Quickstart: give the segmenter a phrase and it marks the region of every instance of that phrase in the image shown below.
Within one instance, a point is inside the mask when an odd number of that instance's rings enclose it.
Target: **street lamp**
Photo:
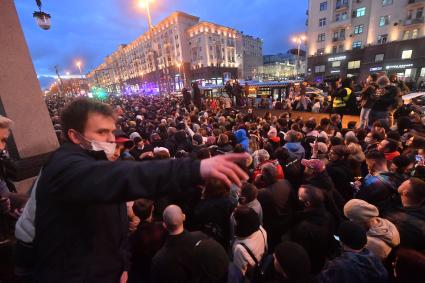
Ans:
[[[42,11],[41,9],[42,5],[41,0],[36,0],[36,3],[39,9],[39,11],[35,11],[33,14],[33,17],[36,18],[37,23],[41,29],[42,28],[44,30],[49,30],[51,26],[51,18],[50,14],[48,14]]]
[[[83,78],[81,67],[82,66],[82,62],[81,61],[77,61],[76,64],[76,65],[79,70],[81,78]]]
[[[153,28],[150,10],[150,2],[153,2],[153,0],[139,0],[138,2],[138,6],[143,9],[146,9],[148,24],[148,31],[150,38],[151,42],[151,46],[155,70],[154,69],[155,74],[155,78],[157,82],[158,86],[159,93],[161,94],[161,83],[160,79],[158,79],[157,75],[158,71],[158,67],[157,56],[156,52],[154,48],[154,42],[153,35],[154,35],[153,31],[154,27]]]
[[[146,9],[148,20],[148,25],[150,31],[153,27],[151,17],[150,10],[150,6],[149,2],[152,2],[152,0],[140,0],[138,3],[139,7],[143,9]]]
[[[297,59],[296,72],[296,76],[298,76],[298,69],[300,66],[300,52],[301,44],[303,44],[307,39],[307,37],[303,34],[295,36],[292,39],[293,42],[297,44]]]

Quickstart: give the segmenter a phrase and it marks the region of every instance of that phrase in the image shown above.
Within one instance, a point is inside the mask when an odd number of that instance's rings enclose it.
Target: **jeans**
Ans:
[[[367,128],[369,119],[369,117],[371,110],[370,108],[364,108],[364,106],[361,110],[360,115],[360,123],[359,127],[362,128]]]
[[[372,128],[373,123],[378,120],[382,122],[384,127],[388,127],[389,125],[389,112],[387,111],[371,111],[369,115],[369,119],[368,124],[369,128]]]

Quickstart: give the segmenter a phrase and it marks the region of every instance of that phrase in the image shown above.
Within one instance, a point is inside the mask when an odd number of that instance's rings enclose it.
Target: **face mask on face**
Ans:
[[[84,149],[96,151],[104,151],[107,157],[109,158],[113,156],[115,152],[116,147],[116,143],[105,142],[97,141],[90,140],[83,136],[82,134],[78,133],[79,139],[80,137],[81,142],[80,146],[84,148]]]
[[[108,158],[113,156],[115,152],[116,146],[117,146],[116,143],[105,142],[95,141],[90,141],[91,146],[93,151],[104,151],[106,155]]]

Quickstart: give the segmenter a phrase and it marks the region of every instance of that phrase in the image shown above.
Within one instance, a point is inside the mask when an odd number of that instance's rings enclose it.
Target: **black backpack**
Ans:
[[[250,280],[251,283],[257,283],[264,282],[266,278],[267,271],[269,267],[273,261],[273,257],[269,255],[267,255],[267,248],[266,243],[263,232],[262,232],[260,228],[260,231],[263,237],[265,245],[265,251],[261,261],[258,261],[257,259],[251,250],[244,243],[240,243],[240,244],[248,253],[252,259],[255,263],[255,265],[254,269],[252,269],[250,273],[246,275]]]

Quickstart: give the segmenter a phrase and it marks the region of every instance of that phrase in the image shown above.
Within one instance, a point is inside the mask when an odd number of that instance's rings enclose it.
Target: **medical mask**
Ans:
[[[94,141],[90,141],[91,147],[93,151],[104,151],[106,155],[108,158],[113,156],[115,152],[117,144],[115,143],[106,142]]]
[[[112,157],[115,153],[116,145],[117,147],[116,143],[105,142],[90,140],[83,136],[82,134],[78,133],[79,138],[83,142],[81,142],[80,146],[87,150],[100,151],[104,151],[107,157]]]

